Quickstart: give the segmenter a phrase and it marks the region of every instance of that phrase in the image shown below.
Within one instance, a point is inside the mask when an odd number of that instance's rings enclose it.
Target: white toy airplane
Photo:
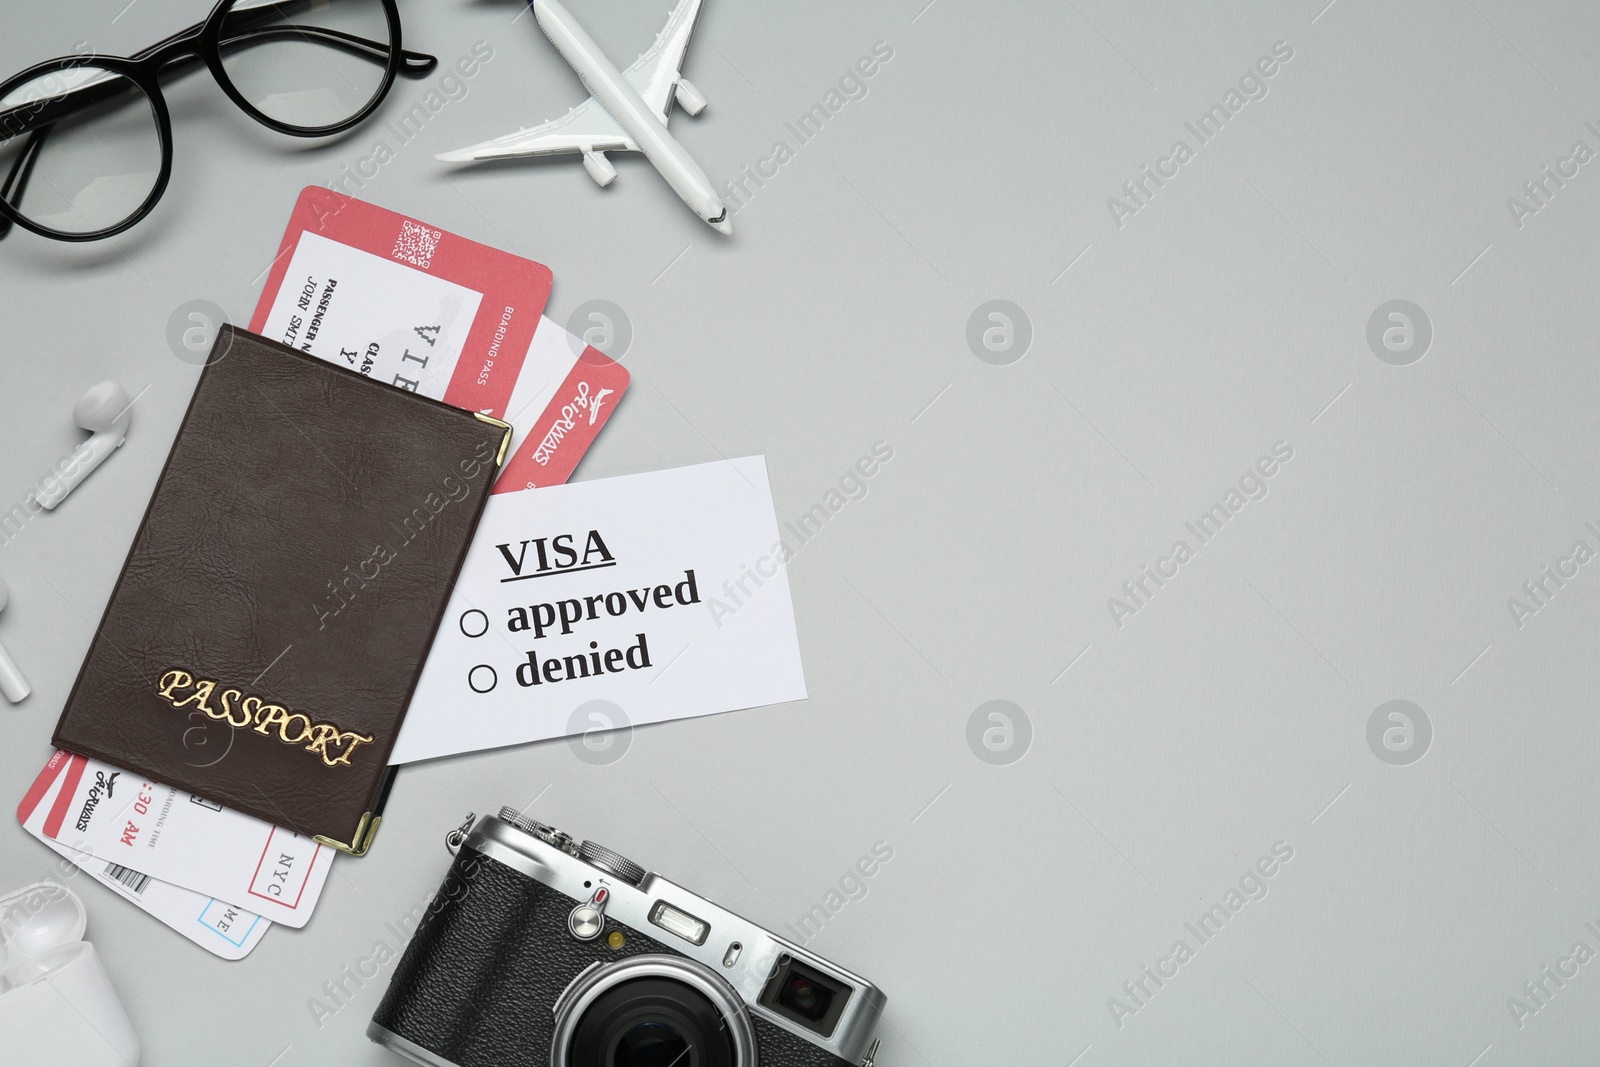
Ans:
[[[541,28],[592,95],[558,120],[435,157],[447,163],[580,152],[589,175],[602,187],[609,185],[617,173],[604,153],[612,151],[641,151],[696,215],[723,234],[732,233],[727,209],[705,174],[665,126],[675,100],[691,115],[698,115],[707,104],[701,93],[680,74],[681,64],[702,0],[679,0],[652,46],[625,71],[619,72],[565,7],[556,0],[532,0],[532,10]]]

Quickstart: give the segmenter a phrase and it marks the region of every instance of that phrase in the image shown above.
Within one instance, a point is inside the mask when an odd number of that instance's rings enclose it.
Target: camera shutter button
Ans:
[[[594,940],[604,927],[604,910],[609,898],[609,890],[604,886],[599,886],[589,901],[580,904],[573,909],[569,915],[569,930],[575,938],[584,941]]]

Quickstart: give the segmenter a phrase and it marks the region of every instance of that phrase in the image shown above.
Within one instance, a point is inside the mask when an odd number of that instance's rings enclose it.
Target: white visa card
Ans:
[[[34,833],[44,844],[89,875],[156,919],[211,953],[227,960],[238,960],[249,954],[271,927],[271,923],[255,913],[68,848],[55,841]]]
[[[656,722],[802,699],[807,696],[784,562],[789,553],[779,536],[764,458],[758,456],[642,474],[491,495],[390,758],[400,763],[620,726]]]
[[[302,928],[309,919],[331,868],[333,850],[295,833],[196,796],[85,757],[60,751],[54,754],[18,808],[18,819],[29,832],[74,850],[226,902],[291,927]],[[59,777],[60,788],[50,789]]]

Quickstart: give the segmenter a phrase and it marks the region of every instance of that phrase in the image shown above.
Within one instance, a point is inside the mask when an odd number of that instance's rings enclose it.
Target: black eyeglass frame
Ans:
[[[61,57],[36,64],[0,83],[0,99],[39,77],[89,66],[121,75],[144,93],[153,111],[163,154],[156,182],[144,203],[120,223],[92,232],[59,231],[29,220],[9,202],[16,183],[19,198],[40,146],[54,120],[27,131],[36,140],[24,147],[0,189],[0,239],[15,225],[48,238],[72,242],[96,241],[125,232],[148,216],[169,186],[173,162],[171,117],[160,87],[160,78],[201,60],[228,98],[253,119],[275,131],[299,137],[327,137],[353,128],[370,116],[386,98],[397,75],[413,78],[428,75],[439,63],[435,56],[403,49],[400,18],[395,0],[380,0],[388,23],[389,42],[377,42],[332,30],[310,27],[283,27],[255,32],[300,37],[309,34],[376,61],[381,55],[385,68],[380,86],[362,109],[340,122],[318,127],[299,126],[272,118],[251,104],[229,78],[223,65],[223,36],[228,18],[238,0],[219,0],[207,18],[129,57],[88,54]],[[275,17],[300,4],[303,0],[288,1],[239,10],[238,15]],[[102,97],[91,83],[76,90],[92,94],[83,107]]]

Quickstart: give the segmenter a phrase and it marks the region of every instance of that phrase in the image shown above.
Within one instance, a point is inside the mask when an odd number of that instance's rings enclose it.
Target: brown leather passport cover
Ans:
[[[508,441],[509,426],[360,375],[231,326],[222,327],[54,736],[56,746],[105,761],[361,855],[369,847],[390,781],[388,757]]]

